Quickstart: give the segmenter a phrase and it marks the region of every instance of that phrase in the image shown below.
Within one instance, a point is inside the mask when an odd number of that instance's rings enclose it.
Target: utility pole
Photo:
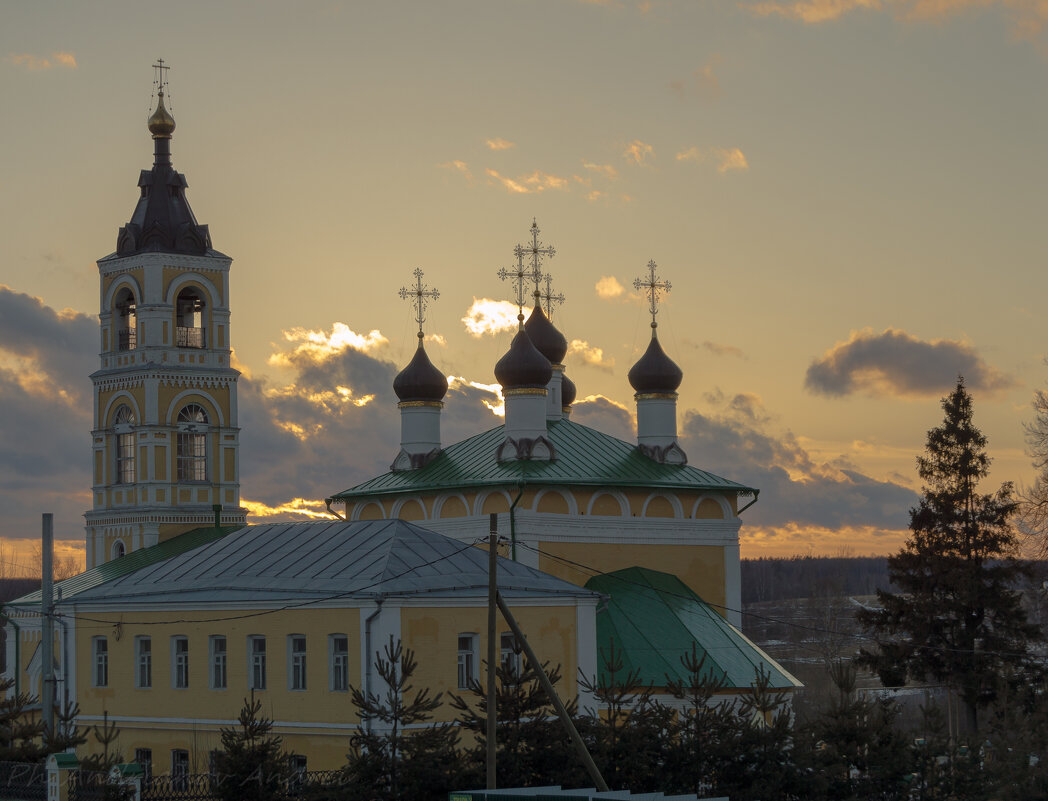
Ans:
[[[42,664],[41,668],[42,708],[45,736],[54,736],[54,707],[55,687],[53,670],[54,660],[53,647],[54,639],[53,616],[53,513],[43,513],[42,518],[42,537],[41,632],[42,636],[41,647]]]
[[[493,513],[490,516],[489,541],[489,580],[487,654],[487,709],[486,732],[486,786],[488,790],[496,790],[496,633],[497,571],[497,514]]]

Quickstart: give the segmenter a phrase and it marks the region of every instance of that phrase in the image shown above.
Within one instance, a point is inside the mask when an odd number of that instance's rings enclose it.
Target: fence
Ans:
[[[47,795],[47,771],[43,764],[8,762],[0,762],[0,799],[16,801],[46,801]]]

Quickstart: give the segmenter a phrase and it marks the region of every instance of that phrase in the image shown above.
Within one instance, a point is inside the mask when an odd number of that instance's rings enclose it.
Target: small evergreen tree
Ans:
[[[918,472],[924,484],[919,505],[910,512],[911,535],[901,551],[889,559],[890,578],[901,593],[878,591],[881,610],[860,610],[858,620],[877,638],[878,649],[861,651],[861,661],[875,670],[886,686],[899,686],[909,678],[941,681],[958,692],[966,710],[967,728],[974,735],[978,729],[978,709],[994,699],[1002,674],[1016,681],[1030,666],[1026,645],[1039,631],[1029,623],[1013,585],[1024,569],[1014,559],[1017,538],[1010,524],[1016,505],[1011,484],[1006,483],[994,494],[979,494],[978,483],[989,474],[986,439],[973,423],[972,399],[960,378],[954,391],[943,400],[944,422],[928,432],[926,454],[917,458]]]
[[[351,740],[352,750],[348,756],[347,774],[353,784],[348,796],[379,800],[446,798],[455,773],[457,733],[449,724],[436,724],[421,732],[405,735],[406,727],[431,720],[434,712],[441,706],[442,693],[430,698],[428,687],[415,691],[410,681],[417,667],[413,651],[391,636],[382,656],[376,654],[375,670],[387,687],[382,695],[350,686],[352,702],[361,720],[360,730]],[[381,724],[381,731],[373,731],[369,725],[374,720]],[[403,764],[408,757],[413,761],[408,771]]]
[[[35,703],[36,699],[26,693],[14,693],[15,679],[1,679],[0,684],[0,693],[4,694],[0,702],[0,761],[15,762],[39,762],[47,753],[40,742],[44,729],[43,723],[39,716],[29,713],[29,707]]]
[[[286,789],[291,776],[290,754],[283,749],[282,738],[272,733],[273,721],[262,714],[262,701],[255,698],[253,690],[249,698],[245,698],[236,725],[220,730],[222,748],[216,755],[213,793],[223,801],[270,801],[286,797]]]

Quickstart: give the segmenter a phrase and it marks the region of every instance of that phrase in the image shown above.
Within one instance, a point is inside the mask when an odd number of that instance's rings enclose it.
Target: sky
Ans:
[[[759,502],[743,515],[743,556],[893,552],[901,546],[919,485],[914,461],[942,414],[940,400],[963,373],[994,462],[985,489],[1035,477],[1023,440],[1032,396],[1046,381],[1044,230],[1048,176],[1048,4],[1043,0],[544,0],[429,2],[37,2],[0,6],[0,510],[1,564],[14,573],[28,564],[43,512],[54,512],[60,555],[80,554],[90,489],[91,372],[98,367],[98,259],[110,254],[137,201],[137,172],[153,162],[146,120],[154,103],[152,64],[161,56],[170,67],[168,105],[177,123],[171,150],[198,221],[209,225],[215,248],[231,256],[232,338],[240,379],[241,494],[255,521],[322,515],[321,499],[386,470],[398,450],[399,420],[390,383],[416,346],[414,312],[398,295],[418,267],[440,295],[426,311],[427,351],[451,381],[443,427],[445,445],[502,422],[493,365],[510,344],[514,293],[498,276],[535,221],[556,253],[545,265],[565,299],[552,318],[571,344],[565,364],[580,393],[572,418],[632,441],[635,407],[626,374],[648,343],[650,315],[633,283],[651,259],[672,286],[659,307],[659,340],[685,373],[678,404],[680,436],[691,465],[761,489]]]

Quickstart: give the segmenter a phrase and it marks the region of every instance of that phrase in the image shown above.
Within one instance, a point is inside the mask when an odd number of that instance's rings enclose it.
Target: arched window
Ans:
[[[114,328],[116,336],[116,349],[120,351],[135,350],[137,343],[137,326],[136,303],[134,294],[130,288],[124,287],[117,293],[114,308],[115,316],[114,320],[115,324]]]
[[[209,420],[206,412],[199,404],[188,404],[179,412],[177,420],[177,475],[179,481],[207,481],[206,433]]]
[[[176,346],[186,348],[202,348],[206,347],[205,338],[205,304],[203,296],[198,289],[190,287],[180,291],[176,301]]]
[[[136,447],[134,430],[135,418],[134,413],[128,405],[124,404],[117,408],[113,418],[113,427],[115,439],[116,451],[115,479],[117,484],[133,484],[136,480],[136,463],[135,459]]]
[[[116,540],[112,545],[111,550],[112,559],[117,559],[124,556],[126,552],[124,543],[120,540]]]

